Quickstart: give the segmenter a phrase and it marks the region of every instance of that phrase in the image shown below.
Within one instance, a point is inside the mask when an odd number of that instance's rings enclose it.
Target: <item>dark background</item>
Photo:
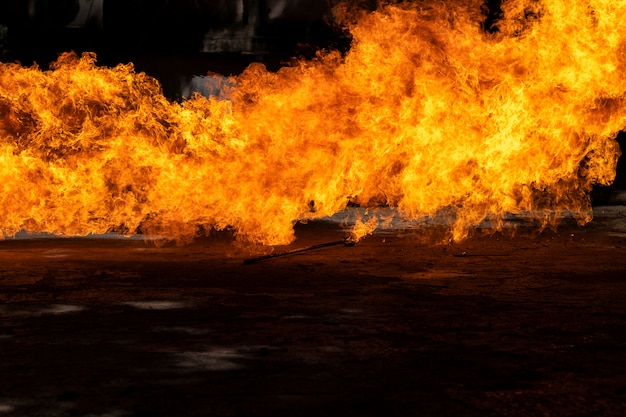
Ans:
[[[178,77],[193,74],[205,74],[210,71],[228,75],[241,72],[250,62],[263,62],[271,69],[277,69],[291,58],[312,56],[319,48],[333,48],[346,49],[349,44],[346,34],[329,20],[332,0],[18,0],[0,4],[0,23],[8,28],[2,60],[7,61],[18,61],[25,65],[35,62],[42,67],[55,60],[59,53],[72,50],[78,53],[89,51],[96,52],[99,64],[110,66],[119,63],[133,62],[138,70],[147,72],[161,81],[166,95],[176,99]]]

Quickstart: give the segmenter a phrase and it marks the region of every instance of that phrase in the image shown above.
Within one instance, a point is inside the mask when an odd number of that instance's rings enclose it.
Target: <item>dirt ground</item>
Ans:
[[[156,247],[137,239],[52,238],[5,240],[0,245],[0,416],[381,416],[626,416],[626,207],[597,208],[594,221],[583,228],[567,222],[558,229],[537,234],[521,229],[513,238],[499,234],[472,238],[460,244],[432,245],[400,230],[379,232],[350,247],[339,245],[243,264],[251,256],[234,247],[228,233],[200,239],[188,246]],[[298,240],[283,251],[341,239],[344,233],[333,223],[313,222],[297,228]]]

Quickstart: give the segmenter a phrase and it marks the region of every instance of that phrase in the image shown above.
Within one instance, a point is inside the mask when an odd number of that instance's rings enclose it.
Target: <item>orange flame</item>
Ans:
[[[594,184],[611,184],[620,152],[614,136],[626,125],[626,1],[513,0],[502,3],[503,15],[494,34],[481,30],[480,2],[389,5],[359,17],[349,28],[353,37],[352,48],[343,56],[334,51],[318,53],[318,58],[270,73],[260,64],[252,64],[242,75],[233,78],[228,100],[196,96],[181,103],[170,102],[162,95],[159,82],[127,65],[106,68],[95,66],[95,55],[62,54],[49,71],[0,63],[0,230],[7,237],[19,231],[80,235],[116,230],[128,234],[139,232],[187,241],[202,231],[232,228],[246,241],[271,245],[291,242],[294,223],[342,212],[349,200],[368,207],[382,204],[395,207],[405,218],[417,219],[443,212],[450,213],[451,237],[456,240],[464,239],[472,228],[488,216],[497,218],[532,210],[546,221],[568,209],[582,224],[592,219],[589,192]]]
[[[359,241],[363,238],[373,233],[378,226],[379,222],[378,217],[371,217],[370,219],[364,222],[361,220],[357,220],[353,226],[350,234],[347,239],[351,243],[355,243]]]

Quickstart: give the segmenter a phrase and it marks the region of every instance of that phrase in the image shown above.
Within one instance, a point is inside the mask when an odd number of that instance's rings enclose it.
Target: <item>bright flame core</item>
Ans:
[[[407,218],[419,219],[439,213],[449,213],[451,237],[460,241],[484,218],[534,211],[543,223],[567,209],[583,224],[591,219],[589,192],[594,184],[611,184],[620,152],[614,136],[626,126],[626,1],[505,0],[496,33],[482,31],[481,2],[388,5],[371,14],[362,14],[350,28],[353,38],[352,47],[343,57],[337,52],[320,52],[317,59],[272,72],[255,63],[233,81],[228,100],[196,96],[180,104],[166,100],[157,81],[125,64],[109,68],[95,66],[95,55],[63,54],[49,71],[0,63],[0,229],[6,237],[20,230],[70,235],[116,231],[164,236],[186,242],[203,230],[233,228],[244,241],[273,245],[292,242],[295,222],[327,216],[342,211],[350,200],[364,206],[390,205]]]

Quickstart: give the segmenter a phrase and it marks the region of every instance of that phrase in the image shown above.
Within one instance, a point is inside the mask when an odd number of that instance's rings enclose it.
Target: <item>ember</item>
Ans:
[[[114,230],[129,235],[164,236],[184,243],[203,232],[233,228],[241,240],[268,245],[285,244],[294,240],[293,224],[339,213],[351,202],[366,207],[391,206],[407,219],[418,220],[430,215],[445,215],[449,218],[450,238],[461,241],[485,218],[495,219],[492,229],[499,230],[506,215],[534,211],[540,228],[556,223],[562,212],[573,213],[580,225],[592,218],[589,192],[594,184],[611,184],[620,152],[614,136],[626,125],[626,48],[626,1],[510,1],[502,2],[503,14],[493,33],[484,32],[481,1],[461,1],[432,4],[421,2],[382,6],[377,12],[351,17],[338,7],[353,37],[351,49],[344,55],[334,51],[320,51],[316,60],[304,61],[273,73],[256,63],[231,81],[227,99],[195,96],[181,103],[166,100],[156,79],[134,71],[132,64],[98,68],[95,55],[63,54],[48,72],[13,64],[0,64],[0,180],[4,189],[0,201],[0,228],[6,237],[21,230],[77,236]]]

